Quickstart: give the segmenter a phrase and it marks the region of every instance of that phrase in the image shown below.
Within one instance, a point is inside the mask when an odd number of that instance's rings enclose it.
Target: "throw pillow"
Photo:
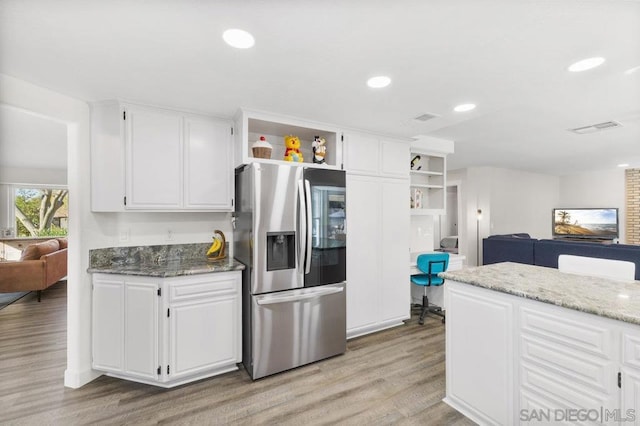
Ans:
[[[68,243],[67,238],[57,238],[57,240],[59,244],[59,248],[60,250],[65,249],[68,247]]]
[[[53,239],[41,243],[29,245],[22,253],[20,260],[38,260],[43,256],[59,250],[59,244],[57,240]]]

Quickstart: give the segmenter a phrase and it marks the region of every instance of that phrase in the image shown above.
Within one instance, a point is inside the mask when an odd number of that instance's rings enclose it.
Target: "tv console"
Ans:
[[[553,240],[560,241],[575,242],[594,243],[609,244],[613,244],[613,239],[588,238],[566,237],[554,237]]]

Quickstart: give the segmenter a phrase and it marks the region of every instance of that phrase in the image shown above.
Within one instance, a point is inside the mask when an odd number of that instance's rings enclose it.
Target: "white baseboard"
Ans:
[[[65,387],[77,389],[101,376],[104,373],[101,373],[91,369],[83,371],[73,371],[66,368],[64,375],[64,383]]]

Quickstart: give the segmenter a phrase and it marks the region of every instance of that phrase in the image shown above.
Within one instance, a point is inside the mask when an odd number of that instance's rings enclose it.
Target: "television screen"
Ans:
[[[553,235],[557,237],[567,237],[588,238],[611,239],[618,238],[618,208],[557,208],[553,210]]]

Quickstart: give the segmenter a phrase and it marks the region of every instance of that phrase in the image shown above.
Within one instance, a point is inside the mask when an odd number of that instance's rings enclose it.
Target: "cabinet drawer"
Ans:
[[[582,386],[569,380],[564,377],[559,375],[551,374],[545,369],[530,363],[525,362],[521,364],[520,373],[520,398],[526,400],[526,395],[532,392],[544,397],[551,408],[578,408],[590,409],[600,407],[605,407],[609,409],[616,405],[610,400],[615,399],[612,395],[612,391],[598,392],[589,387]],[[526,401],[521,408],[526,408],[528,404]]]
[[[542,313],[539,308],[533,310],[523,307],[520,312],[520,319],[523,334],[532,334],[543,340],[596,355],[608,359],[612,350],[613,338],[610,328],[593,324],[588,324],[568,312],[562,312],[562,316],[549,311]]]
[[[221,276],[215,276],[218,274],[208,274],[210,275],[194,278],[186,279],[182,278],[171,282],[169,286],[169,298],[170,302],[176,302],[202,298],[203,297],[213,297],[236,293],[238,280],[235,275],[225,274]]]
[[[579,383],[593,391],[608,394],[612,391],[611,387],[612,379],[615,375],[614,366],[612,361],[578,351],[560,344],[545,342],[538,339],[522,336],[520,349],[522,359],[533,368],[538,368],[561,383],[567,377],[571,378],[571,383]]]

